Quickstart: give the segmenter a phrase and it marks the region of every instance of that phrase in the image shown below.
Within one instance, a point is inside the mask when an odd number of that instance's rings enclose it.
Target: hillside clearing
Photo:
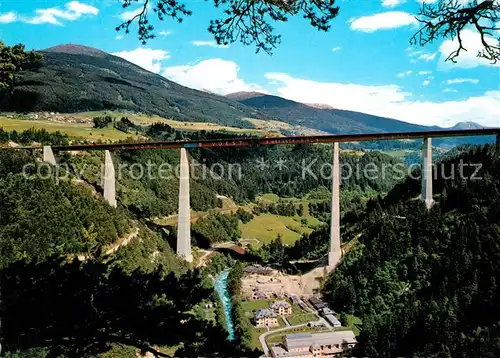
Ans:
[[[144,125],[148,125],[156,123],[163,123],[168,125],[175,129],[194,131],[199,131],[203,130],[210,131],[224,131],[242,134],[243,133],[259,135],[264,135],[268,132],[264,130],[254,129],[244,129],[221,125],[209,122],[185,122],[168,119],[155,115],[109,111],[95,111],[93,112],[85,112],[73,114],[68,114],[68,116],[80,117],[81,118],[88,117],[92,118],[97,116],[110,115],[117,118],[126,117],[136,124]]]
[[[101,140],[111,140],[113,141],[124,140],[128,138],[136,139],[139,137],[132,133],[125,133],[111,127],[102,129],[97,129],[93,128],[92,124],[82,123],[69,123],[44,120],[29,120],[0,117],[0,128],[2,128],[6,131],[17,131],[19,132],[33,128],[38,130],[43,129],[51,133],[59,131],[66,134],[71,138],[83,138],[94,141]]]
[[[310,228],[303,226],[298,222],[294,218],[266,213],[255,217],[248,223],[241,225],[242,239],[258,239],[262,244],[266,244],[270,242],[280,235],[285,245],[292,245],[305,233],[309,234],[314,230]]]

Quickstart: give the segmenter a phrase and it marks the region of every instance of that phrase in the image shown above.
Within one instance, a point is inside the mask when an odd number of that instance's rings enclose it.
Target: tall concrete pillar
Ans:
[[[333,156],[332,179],[332,191],[331,214],[330,249],[329,247],[328,262],[328,268],[332,269],[336,267],[340,261],[341,256],[340,237],[340,179],[341,173],[340,173],[339,150],[339,143],[333,143]]]
[[[50,146],[44,146],[43,149],[43,161],[46,162],[55,166],[57,164],[56,161],[55,157],[52,150]]]
[[[433,204],[432,175],[432,142],[431,138],[425,138],[424,141],[422,151],[422,163],[421,200],[425,202],[427,209],[430,209]]]
[[[111,154],[107,149],[105,152],[105,159],[103,180],[104,194],[103,192],[104,198],[112,207],[117,207],[116,195],[115,184],[115,170]]]
[[[191,249],[190,224],[190,198],[189,175],[189,165],[186,148],[181,148],[180,153],[180,166],[179,189],[178,225],[177,228],[177,255],[189,262],[193,261]]]

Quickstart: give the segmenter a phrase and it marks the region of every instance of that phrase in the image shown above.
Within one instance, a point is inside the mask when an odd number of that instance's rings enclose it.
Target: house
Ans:
[[[281,346],[276,346],[271,348],[272,357],[300,357],[304,358],[323,357],[333,357],[354,347],[357,342],[353,332],[351,331],[332,331],[334,332],[310,333],[306,333],[285,335]]]
[[[264,300],[269,298],[269,295],[266,293],[257,290],[252,293],[252,299],[255,300]]]
[[[290,304],[288,302],[284,301],[276,301],[270,306],[273,311],[277,314],[281,316],[287,316],[292,314],[292,308]]]
[[[341,322],[332,314],[328,314],[330,315],[325,315],[325,319],[334,327],[339,327],[341,326]]]
[[[270,309],[263,308],[256,311],[255,310],[254,319],[255,327],[272,327],[279,326],[277,314],[272,310]]]
[[[313,297],[312,296],[309,300],[309,301],[311,304],[316,310],[320,310],[327,307],[327,306],[324,302],[317,298]]]
[[[321,314],[324,316],[331,315],[335,314],[335,312],[329,308],[327,307],[326,307],[321,310]]]
[[[264,267],[258,264],[253,264],[248,266],[243,269],[244,273],[249,274],[254,274],[269,275],[271,272],[272,274],[272,269],[268,268],[269,267]]]
[[[293,295],[290,296],[290,300],[291,300],[293,304],[298,305],[301,301],[297,296]]]

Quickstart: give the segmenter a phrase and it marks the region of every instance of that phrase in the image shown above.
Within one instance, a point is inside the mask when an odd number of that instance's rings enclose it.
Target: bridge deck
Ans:
[[[380,140],[393,140],[427,138],[459,137],[474,136],[500,136],[500,128],[487,128],[485,129],[457,130],[449,130],[385,133],[359,134],[325,135],[307,136],[244,138],[205,140],[169,141],[159,141],[128,143],[98,144],[93,144],[62,146],[52,146],[53,151],[102,150],[130,150],[153,149],[176,148],[193,148],[224,147],[243,147],[292,144],[323,143],[346,142],[354,142]],[[40,147],[18,147],[10,149],[34,149]]]

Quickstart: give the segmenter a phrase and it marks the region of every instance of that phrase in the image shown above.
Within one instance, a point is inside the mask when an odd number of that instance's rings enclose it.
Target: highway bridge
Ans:
[[[340,235],[340,156],[339,143],[388,140],[423,139],[422,158],[422,184],[421,199],[429,209],[433,205],[432,190],[432,138],[462,137],[475,136],[496,136],[496,150],[500,155],[500,128],[486,128],[484,129],[456,130],[447,130],[412,132],[331,135],[279,137],[261,137],[203,140],[169,141],[152,141],[136,143],[92,144],[80,144],[64,146],[43,146],[43,160],[53,165],[57,165],[56,157],[53,152],[101,150],[105,151],[105,161],[103,178],[104,198],[113,208],[117,206],[115,187],[115,169],[112,157],[111,151],[155,149],[180,149],[179,201],[177,231],[177,255],[190,262],[192,261],[190,229],[190,203],[188,150],[194,148],[243,147],[301,144],[332,143],[333,147],[331,224],[330,235],[330,248],[328,258],[328,268],[333,269],[341,260]],[[8,149],[28,149],[35,150],[41,148],[32,146],[12,148]]]
[[[188,148],[241,147],[298,144],[331,143],[355,142],[385,140],[419,139],[426,138],[464,137],[471,136],[496,136],[500,135],[500,128],[485,128],[483,129],[457,130],[447,130],[408,132],[381,133],[363,134],[320,135],[312,136],[270,137],[257,137],[207,140],[165,141],[155,141],[128,143],[98,144],[88,144],[64,146],[53,146],[52,151],[93,150],[107,150],[111,151],[124,150],[159,149]],[[20,149],[33,149],[37,147],[17,147]]]

